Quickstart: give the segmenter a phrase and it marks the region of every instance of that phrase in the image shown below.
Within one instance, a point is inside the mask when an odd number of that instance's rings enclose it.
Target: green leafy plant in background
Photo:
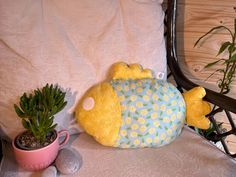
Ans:
[[[217,26],[211,29],[205,34],[199,38],[196,42],[194,46],[195,46],[204,38],[210,34],[214,32],[219,29],[223,29],[224,30],[230,35],[231,39],[228,41],[224,41],[219,49],[217,56],[223,53],[223,52],[227,52],[227,58],[222,58],[215,61],[206,65],[205,68],[208,68],[213,66],[217,64],[219,64],[223,65],[223,67],[219,69],[218,69],[209,76],[208,78],[215,74],[217,72],[222,73],[223,75],[223,77],[218,80],[218,86],[220,89],[220,93],[225,94],[229,93],[230,91],[231,83],[232,83],[235,76],[236,70],[236,19],[234,19],[234,31],[231,30],[227,27],[223,25],[219,26]]]
[[[235,77],[236,71],[236,19],[234,19],[234,30],[232,30],[227,27],[223,25],[218,26],[214,27],[211,29],[197,40],[194,46],[194,47],[202,40],[209,35],[220,29],[225,30],[230,36],[230,40],[224,41],[222,43],[217,54],[217,56],[218,56],[223,53],[227,53],[227,58],[221,58],[211,63],[208,63],[205,67],[205,68],[209,68],[217,64],[221,66],[223,66],[219,69],[218,69],[211,74],[207,79],[214,75],[217,72],[222,73],[222,78],[221,78],[216,82],[218,82],[218,86],[220,89],[219,93],[226,94],[230,92],[231,85]],[[216,131],[216,127],[215,127],[211,124],[210,129],[206,130],[195,129],[196,131],[197,132],[208,139],[214,135]],[[222,126],[222,121],[221,123],[217,123],[217,128],[222,132],[226,131],[225,130]],[[215,108],[214,106],[213,111]]]
[[[66,106],[67,102],[65,101],[64,100],[65,96],[65,92],[63,92],[56,86],[47,84],[41,89],[36,89],[33,93],[28,95],[25,92],[20,98],[19,105],[18,107],[15,103],[14,106],[15,112],[16,112],[18,116],[22,119],[22,124],[28,131],[32,133],[35,138],[42,142],[45,140],[47,134],[54,129],[57,125],[58,124],[54,124],[54,115],[60,111]]]

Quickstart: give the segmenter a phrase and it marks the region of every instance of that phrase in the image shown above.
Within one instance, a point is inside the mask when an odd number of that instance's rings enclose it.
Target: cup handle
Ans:
[[[68,131],[66,130],[62,130],[58,132],[58,136],[59,138],[63,136],[64,135],[65,135],[64,140],[61,142],[59,142],[59,148],[60,148],[68,142],[70,135]]]

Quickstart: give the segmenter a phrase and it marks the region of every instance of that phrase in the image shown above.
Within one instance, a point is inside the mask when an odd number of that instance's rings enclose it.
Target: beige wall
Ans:
[[[232,7],[236,7],[236,0],[180,0],[178,2],[177,34],[177,54],[180,60],[182,68],[186,76],[195,82],[199,84],[214,90],[218,90],[217,85],[217,80],[222,77],[219,73],[215,75],[206,81],[206,78],[214,71],[220,67],[215,67],[204,69],[205,65],[216,60],[216,55],[221,44],[223,40],[223,42],[230,37],[222,30],[215,34],[208,37],[207,40],[201,42],[198,46],[194,48],[194,44],[200,36],[207,32],[210,29],[215,26],[224,25],[232,29],[233,29],[233,21],[236,16],[236,10]],[[232,136],[227,138],[227,143],[230,144],[231,151],[236,152],[236,136]],[[223,114],[216,119],[224,122],[224,127],[229,129],[230,126]],[[234,81],[230,96],[236,99],[236,81]],[[235,114],[234,116],[235,120],[236,118]]]

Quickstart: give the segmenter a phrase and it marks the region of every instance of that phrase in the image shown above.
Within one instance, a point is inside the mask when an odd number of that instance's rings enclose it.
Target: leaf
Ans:
[[[28,121],[29,129],[37,139],[39,137],[37,136],[38,134],[36,127],[33,125],[35,124],[33,124],[29,122]]]
[[[64,92],[58,100],[57,100],[55,104],[59,106],[57,107],[59,107],[64,104],[65,93],[64,95]]]
[[[20,97],[20,101],[24,103],[28,103],[28,99],[26,93],[25,93]]]
[[[45,123],[45,127],[51,127],[53,123],[54,117],[53,115],[52,117],[44,121],[47,121]]]
[[[27,117],[25,115],[21,110],[15,103],[14,106],[15,111],[20,118],[22,118]]]
[[[45,121],[46,122],[44,117],[43,119],[44,113],[40,111],[41,112],[37,112],[37,116],[39,116],[39,125],[42,130],[45,125]]]
[[[29,122],[28,122],[24,119],[22,119],[22,124],[25,129],[29,130]]]
[[[231,63],[236,61],[236,54],[234,54],[230,59],[225,62],[227,63]]]
[[[53,84],[51,84],[49,90],[51,95],[52,93],[53,95]]]
[[[29,101],[29,109],[33,110],[32,109],[33,105],[35,105],[35,97],[32,97],[32,94]]]
[[[48,101],[49,109],[51,109],[54,104],[55,100],[54,99],[54,94],[53,90],[50,90],[50,95],[49,93]],[[51,88],[51,87],[50,86],[50,88]]]
[[[48,106],[47,102],[46,95],[42,95],[42,104],[44,108],[47,108]]]
[[[224,42],[221,46],[217,55],[217,56],[221,54],[223,52],[224,52],[227,47],[231,45],[231,42],[227,41],[228,42]]]
[[[236,34],[236,17],[234,20],[234,30]]]
[[[208,68],[216,64],[221,61],[227,61],[224,59],[220,59],[218,60],[207,64],[204,68]]]
[[[25,112],[26,113],[28,109],[28,102],[24,101],[21,99],[19,103],[20,105],[21,110]]]
[[[235,44],[231,44],[229,48],[228,49],[229,53],[231,53],[232,54],[236,49],[234,45]]]
[[[214,27],[207,32],[207,33],[203,35],[195,42],[194,47],[200,42],[200,40],[207,36],[209,34],[218,29],[223,28],[230,32],[231,36],[233,36],[231,31],[226,27],[221,25],[222,26],[218,26]]]
[[[36,127],[34,128],[38,127],[38,123],[37,116],[33,116],[32,118],[31,116],[31,120],[30,118],[32,126]]]
[[[54,129],[56,128],[57,124],[54,124],[53,126],[49,128],[47,132],[49,132]]]

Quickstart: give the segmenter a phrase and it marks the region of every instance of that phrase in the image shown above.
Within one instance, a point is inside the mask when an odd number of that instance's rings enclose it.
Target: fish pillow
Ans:
[[[147,69],[143,69],[140,65],[136,64],[126,65],[128,64],[120,62],[113,65],[110,72],[111,78],[109,82],[103,82],[96,85],[89,89],[80,101],[76,109],[76,117],[80,125],[87,133],[95,138],[95,140],[103,145],[124,148],[157,147],[168,144],[175,140],[180,134],[185,122],[190,125],[205,129],[209,128],[210,121],[204,116],[210,112],[210,106],[208,102],[202,101],[202,98],[206,95],[204,88],[200,87],[196,87],[182,95],[174,85],[165,81],[153,77],[153,72]]]

